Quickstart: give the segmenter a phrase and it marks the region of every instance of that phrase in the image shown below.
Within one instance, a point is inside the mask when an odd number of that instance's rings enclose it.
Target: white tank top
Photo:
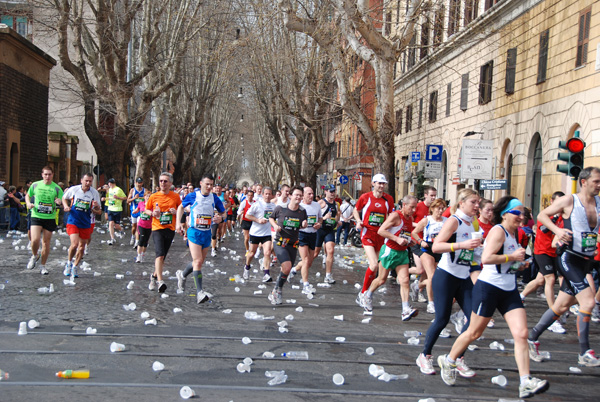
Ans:
[[[452,275],[461,279],[465,279],[469,277],[471,264],[474,259],[474,251],[472,250],[461,249],[454,252],[447,252],[442,254],[442,258],[438,264],[438,268],[442,269]],[[447,242],[450,243],[457,243],[462,242],[471,238],[471,233],[475,231],[475,230],[471,222],[470,226],[455,215],[450,216],[458,221],[459,225],[456,231],[452,234]]]
[[[447,219],[446,217],[442,217],[442,221],[437,221],[430,215],[425,218],[427,218],[427,223],[423,231],[423,239],[427,242],[433,242],[434,238],[439,234],[443,225]]]
[[[300,206],[304,208],[306,211],[308,219],[307,222],[308,226],[306,228],[300,229],[301,232],[310,233],[315,233],[318,231],[312,226],[317,223],[322,216],[320,204],[314,201],[310,204],[300,203]]]
[[[570,250],[577,254],[589,257],[593,257],[595,252],[598,233],[600,225],[600,197],[595,196],[597,219],[595,228],[590,228],[585,208],[581,202],[578,196],[573,194],[573,209],[569,218],[564,219],[564,228],[572,230],[572,241],[569,246]]]
[[[482,271],[478,278],[480,280],[506,291],[513,291],[516,287],[516,273],[521,264],[520,262],[512,261],[502,263],[500,264],[484,264]],[[512,234],[508,233],[504,227],[500,225],[495,226],[503,229],[505,233],[505,239],[503,245],[496,254],[501,255],[509,255],[516,251],[520,246],[517,240]],[[484,243],[484,249],[487,243],[487,239]]]

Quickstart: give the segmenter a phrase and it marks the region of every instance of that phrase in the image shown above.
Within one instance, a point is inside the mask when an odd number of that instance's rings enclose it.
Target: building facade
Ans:
[[[416,191],[414,183],[420,179],[419,170],[423,163],[414,168],[409,160],[411,152],[419,151],[424,156],[428,144],[444,145],[440,176],[429,181],[438,188],[440,196],[452,201],[460,188],[467,186],[480,189],[481,185],[477,180],[467,180],[461,176],[461,151],[465,140],[480,140],[490,142],[493,154],[486,162],[491,173],[490,179],[506,180],[506,189],[480,191],[486,198],[497,199],[507,193],[519,198],[536,213],[547,204],[552,193],[559,190],[569,193],[571,186],[569,178],[557,172],[559,142],[571,138],[577,130],[586,143],[584,166],[600,166],[600,63],[599,58],[600,14],[598,2],[591,0],[544,0],[464,1],[445,0],[436,3],[422,18],[411,49],[400,58],[396,84],[396,115],[400,122],[395,143],[400,196]]]

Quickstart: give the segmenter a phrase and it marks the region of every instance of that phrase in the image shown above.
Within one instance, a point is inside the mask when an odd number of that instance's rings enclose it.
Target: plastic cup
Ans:
[[[113,342],[110,345],[110,350],[112,353],[125,351],[126,348],[125,345],[119,343]]]
[[[89,327],[86,330],[86,334],[96,334],[97,332],[97,330],[95,328]]]
[[[238,364],[236,368],[239,373],[250,372],[250,366],[242,362]]]
[[[385,372],[384,367],[373,364],[372,363],[369,367],[369,372],[372,376],[377,377],[378,377],[384,373]]]
[[[195,391],[188,386],[183,386],[180,390],[180,394],[181,398],[185,399],[189,399],[195,396],[196,395]]]
[[[502,387],[505,387],[507,383],[507,381],[506,377],[502,375],[500,375],[493,377],[491,380],[492,383],[498,385]]]
[[[250,338],[248,337],[243,337],[242,339],[242,343],[246,345],[251,343],[252,342]]]
[[[27,333],[27,323],[25,322],[20,322],[19,326],[18,335],[26,335]]]
[[[34,329],[38,327],[39,327],[40,323],[33,319],[32,319],[28,321],[28,326],[30,329]]]
[[[344,378],[342,374],[337,373],[335,374],[334,374],[332,379],[334,384],[339,386],[344,384],[345,379]]]
[[[140,316],[142,319],[146,319],[150,317],[148,316],[150,316],[148,312],[142,312],[140,315]]]
[[[483,234],[480,232],[472,232],[471,235],[472,239],[477,239],[481,240],[483,238]]]
[[[376,352],[375,351],[373,347],[368,347],[365,351],[367,355],[371,356],[372,355]]]
[[[243,363],[249,366],[253,364],[253,359],[249,357],[245,357],[247,358],[244,358]]]
[[[155,361],[152,366],[152,369],[155,371],[161,371],[165,368],[164,364],[158,361]]]

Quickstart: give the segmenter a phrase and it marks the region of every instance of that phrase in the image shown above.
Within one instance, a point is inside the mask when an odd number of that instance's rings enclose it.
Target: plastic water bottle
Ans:
[[[404,331],[404,336],[407,338],[417,337],[422,335],[422,333],[417,331],[411,330],[413,331]]]
[[[308,360],[308,352],[306,351],[290,351],[282,353],[282,356],[288,358],[288,359],[303,360]]]
[[[4,380],[8,380],[9,378],[9,373],[6,372],[2,370],[0,370],[0,381]]]
[[[75,379],[84,379],[89,378],[90,374],[89,370],[67,370],[56,373],[56,377],[70,379],[72,378]]]

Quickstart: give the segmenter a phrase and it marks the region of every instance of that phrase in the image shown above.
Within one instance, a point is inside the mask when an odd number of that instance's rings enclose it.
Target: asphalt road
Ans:
[[[239,234],[226,238],[219,255],[203,268],[205,290],[215,295],[209,303],[197,305],[191,279],[184,294],[176,294],[175,271],[184,267],[190,259],[184,242],[178,236],[167,258],[165,269],[170,272],[166,299],[147,287],[154,259],[137,265],[127,236],[112,246],[106,244],[107,234],[101,229],[94,234],[89,254],[85,258],[90,270],[82,271],[74,286],[64,285],[62,271],[69,239],[64,233],[54,235],[49,263],[50,275],[41,277],[38,270],[25,270],[30,253],[25,248],[28,239],[0,233],[0,283],[5,286],[0,291],[0,369],[11,374],[9,379],[0,381],[0,401],[176,401],[182,386],[190,386],[197,394],[196,400],[217,401],[365,401],[417,401],[428,397],[438,401],[479,401],[518,400],[518,376],[510,343],[503,341],[511,336],[503,319],[497,315],[495,328],[486,330],[484,338],[477,341],[478,350],[466,353],[467,362],[478,374],[472,379],[459,378],[455,387],[446,386],[438,375],[422,376],[414,362],[422,346],[409,345],[402,333],[406,330],[426,331],[433,316],[425,313],[425,303],[414,303],[421,313],[408,322],[402,322],[398,286],[391,280],[375,295],[373,316],[366,316],[354,302],[357,292],[355,285],[362,282],[365,266],[362,249],[336,248],[334,276],[338,283],[329,288],[319,287],[312,301],[287,284],[283,291],[284,305],[273,307],[266,298],[272,284],[263,287],[258,269],[245,284],[230,279],[242,272],[243,245]],[[578,348],[575,320],[571,315],[564,335],[547,332],[541,337],[542,349],[551,352],[552,360],[542,363],[531,362],[532,374],[550,381],[550,390],[533,398],[538,401],[595,401],[600,368],[581,368],[581,373],[572,373],[569,367],[576,367]],[[530,325],[536,322],[546,308],[546,301],[531,295],[526,302]],[[369,374],[370,364],[380,365],[389,374],[408,374],[408,378],[384,382]],[[55,373],[67,369],[90,369],[91,377],[84,380],[55,378]],[[269,386],[266,370],[285,370],[288,379],[284,384]],[[440,338],[434,350],[435,357],[448,351],[457,334],[450,324],[452,336],[447,339]],[[312,267],[310,278],[315,287],[324,278],[319,257]],[[41,326],[18,336],[19,322],[36,319]],[[288,351],[308,351],[309,360],[291,360],[280,355]],[[246,356],[253,359],[250,372],[240,373],[235,368]],[[591,329],[592,348],[600,342],[599,324],[593,323]],[[501,371],[509,380],[505,388],[490,382]],[[109,348],[112,342],[124,343],[126,351],[111,353]],[[39,294],[36,289],[54,284],[54,294]],[[505,351],[491,350],[488,345],[494,341],[504,343]],[[341,373],[346,381],[340,386],[333,384],[332,376]],[[142,312],[157,320],[157,325],[145,325]],[[163,362],[165,369],[156,373],[152,368],[154,361]],[[247,311],[264,316],[264,320],[246,319]],[[287,321],[287,333],[280,333],[278,322]],[[136,304],[135,311],[126,311],[122,305]],[[85,334],[88,327],[96,328],[97,334]],[[265,351],[273,352],[274,358],[262,357]],[[371,346],[376,353],[369,355],[364,350]],[[243,337],[250,337],[251,343],[243,344]],[[279,269],[274,267],[271,275],[276,276]],[[132,290],[126,288],[130,281],[134,282]]]

